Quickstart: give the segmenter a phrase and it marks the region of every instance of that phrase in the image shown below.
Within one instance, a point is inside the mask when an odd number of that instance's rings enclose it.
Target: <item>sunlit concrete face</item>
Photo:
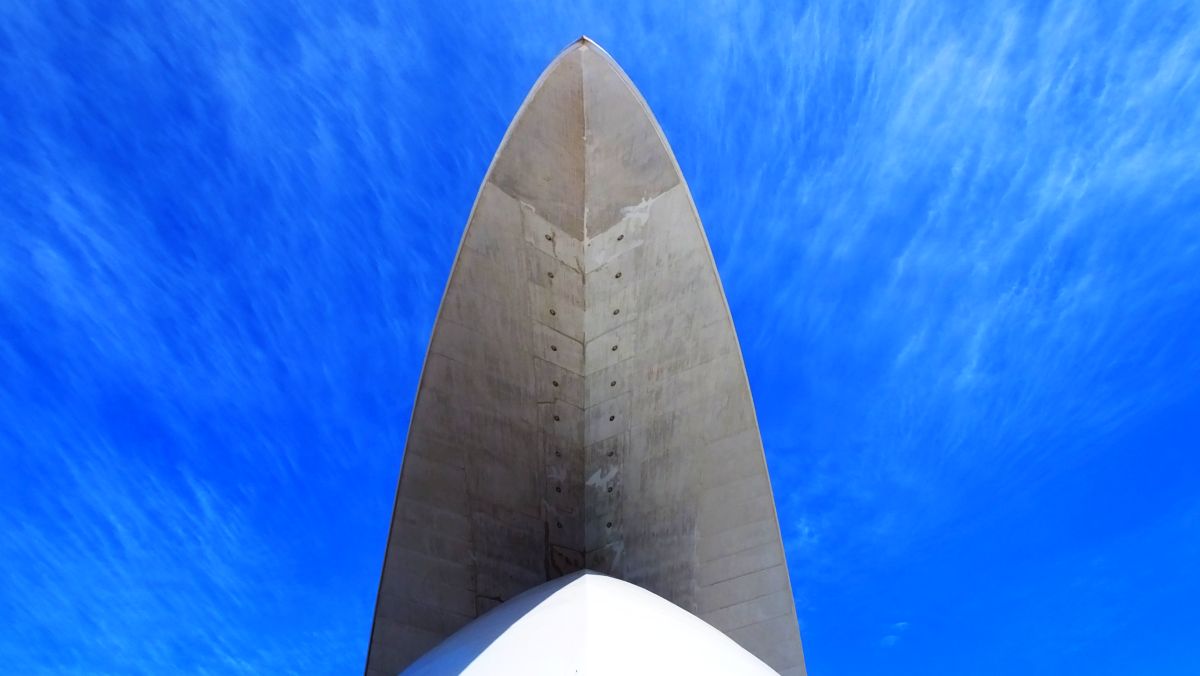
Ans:
[[[716,269],[691,198],[661,131],[639,94],[616,64],[593,43],[582,39],[560,55],[540,78],[510,128],[477,198],[437,320],[416,402],[380,588],[367,666],[370,674],[394,674],[477,616],[548,580],[588,567],[650,590],[705,620],[779,672],[804,673],[803,658],[774,504],[742,359]]]

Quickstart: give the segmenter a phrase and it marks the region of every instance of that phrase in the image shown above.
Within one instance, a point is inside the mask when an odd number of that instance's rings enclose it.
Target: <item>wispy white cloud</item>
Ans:
[[[646,95],[676,150],[709,232],[747,357],[801,606],[818,590],[848,587],[858,572],[928,550],[972,515],[963,505],[1016,499],[1086,457],[1097,442],[1193,391],[1200,371],[1189,314],[1199,298],[1200,239],[1194,214],[1200,203],[1200,24],[1189,3],[896,3],[871,6],[819,1],[793,6],[652,3],[645,6],[394,6],[362,1],[333,8],[177,3],[168,10],[7,5],[0,12],[0,155],[0,477],[1,620],[20,629],[0,637],[0,653],[19,656],[21,671],[344,671],[359,668],[409,401],[438,297],[475,190],[510,117],[546,60],[581,32],[595,37],[617,56]],[[863,624],[867,643],[909,644],[917,637],[889,619]]]
[[[779,16],[759,26],[732,67],[751,71],[786,53],[785,78],[747,103],[744,144],[713,163],[754,155],[736,191],[698,188],[757,386],[796,383],[795,396],[773,405],[763,397],[769,434],[795,453],[813,453],[810,478],[801,479],[793,509],[824,493],[831,481],[864,498],[854,512],[835,505],[827,526],[844,535],[875,533],[891,542],[902,533],[862,527],[863,510],[883,524],[896,517],[884,508],[896,491],[944,505],[899,528],[935,528],[953,515],[954,495],[984,482],[1022,481],[992,488],[1005,492],[1023,490],[1028,475],[988,473],[987,466],[1040,464],[1052,453],[1085,453],[1089,442],[1191,390],[1198,360],[1170,366],[1156,359],[1139,323],[1178,315],[1198,293],[1187,271],[1197,265],[1196,224],[1190,215],[1200,193],[1200,166],[1188,159],[1200,146],[1199,23],[1183,6],[1136,2],[1115,13],[1064,2],[1043,9],[992,2],[964,9],[910,2],[866,10],[812,3],[797,16]],[[854,431],[840,442],[812,447],[788,407],[837,416]],[[1098,392],[1111,374],[1136,362],[1143,370],[1121,391]],[[1186,341],[1165,324],[1155,340]],[[842,456],[826,469],[819,460],[826,453]],[[800,414],[801,425],[822,414]]]

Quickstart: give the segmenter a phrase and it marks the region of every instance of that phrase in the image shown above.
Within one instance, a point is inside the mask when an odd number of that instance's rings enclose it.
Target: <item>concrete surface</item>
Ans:
[[[706,238],[678,166],[644,101],[617,65],[593,43],[583,38],[555,59],[535,85],[508,131],[476,200],[435,327],[415,406],[380,587],[367,665],[369,674],[394,674],[479,615],[522,592],[586,567],[638,585],[696,614],[780,672],[804,674],[803,657],[771,489],[740,350]]]

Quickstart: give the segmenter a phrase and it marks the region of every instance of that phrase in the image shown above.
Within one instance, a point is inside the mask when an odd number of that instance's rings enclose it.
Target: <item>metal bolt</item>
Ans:
[[[561,457],[561,451],[556,450],[555,452],[555,456],[557,457]]]
[[[554,273],[555,272],[551,271],[549,272],[548,273],[548,277],[552,279],[555,277]]]
[[[552,239],[553,239],[551,234],[545,234],[545,239],[548,241],[552,241]]]
[[[550,308],[549,313],[551,316],[555,316],[556,315],[556,311],[555,309],[551,309]]]
[[[557,349],[558,349],[556,345],[551,345],[551,350],[553,351],[557,351]]]
[[[623,240],[624,236],[623,234],[619,235],[617,238],[618,242],[619,241]]]
[[[613,421],[615,420],[615,416],[610,415],[609,420],[609,421]]]
[[[607,522],[606,525],[606,527],[611,528],[612,526],[612,522]]]
[[[552,385],[555,387],[557,387],[559,386],[559,382],[557,381],[552,381]]]
[[[612,313],[614,316],[619,314],[619,309],[614,309]]]
[[[611,485],[607,487],[607,492],[611,493],[612,491],[613,493],[613,485],[612,487]]]
[[[615,387],[615,386],[617,383],[618,382],[614,380],[610,382],[610,387]]]
[[[617,351],[618,347],[617,345],[613,345],[611,349],[613,351]]]
[[[622,274],[621,272],[618,272],[615,274],[615,278],[621,278]]]
[[[562,491],[562,490],[561,486],[556,486],[555,491],[556,489],[556,493],[561,493]]]

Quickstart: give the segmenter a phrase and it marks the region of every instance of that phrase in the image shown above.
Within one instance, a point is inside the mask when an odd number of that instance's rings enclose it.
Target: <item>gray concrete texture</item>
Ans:
[[[477,198],[436,322],[412,418],[374,620],[366,672],[392,675],[477,616],[531,587],[586,567],[635,583],[698,615],[782,673],[805,673],[790,584],[760,438],[740,351],[708,244],[677,164],[645,102],[615,62],[592,42],[582,38],[554,60],[536,84],[511,125]]]

